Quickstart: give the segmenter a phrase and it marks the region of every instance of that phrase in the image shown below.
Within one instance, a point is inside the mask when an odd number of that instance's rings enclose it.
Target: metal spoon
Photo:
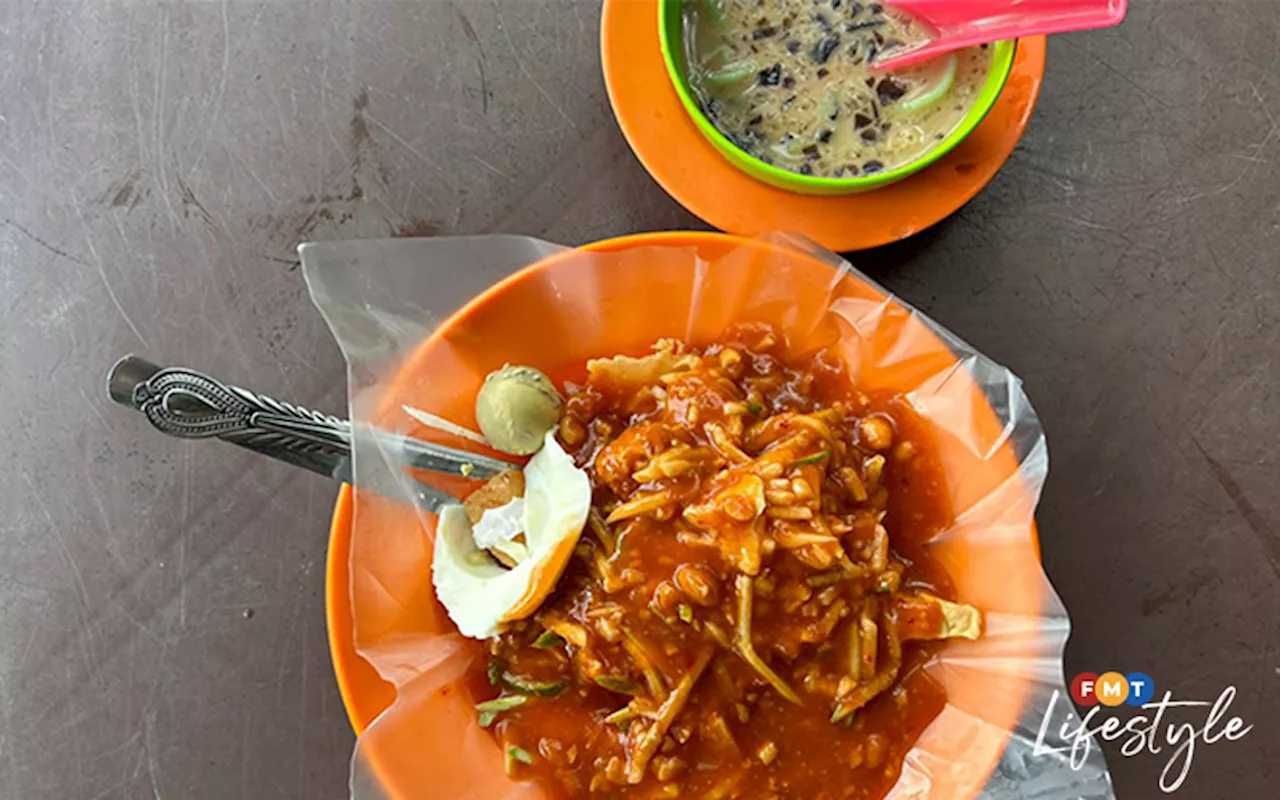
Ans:
[[[180,367],[162,368],[133,354],[121,358],[108,373],[107,392],[113,401],[142,412],[156,429],[171,436],[189,439],[217,438],[339,481],[353,482],[353,442],[356,435],[351,422],[227,384],[193,370]],[[386,431],[361,429],[360,436],[375,436],[382,451],[392,454],[404,467],[426,470],[448,475],[484,479],[504,471],[521,469],[520,464],[426,442]],[[457,497],[415,480],[418,505],[434,513],[445,505],[458,502]],[[368,487],[392,496],[402,496],[403,488],[389,485]]]

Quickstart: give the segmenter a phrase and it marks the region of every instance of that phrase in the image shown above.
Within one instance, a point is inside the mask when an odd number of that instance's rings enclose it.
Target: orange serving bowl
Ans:
[[[486,373],[508,362],[530,364],[561,376],[599,355],[641,354],[658,338],[675,337],[705,344],[735,321],[773,323],[801,347],[838,341],[860,386],[907,391],[945,373],[949,401],[930,409],[956,514],[999,498],[998,525],[1015,518],[1013,535],[944,537],[930,548],[954,580],[960,599],[1013,618],[1035,620],[1045,607],[1045,584],[1032,517],[1036,493],[1023,485],[1014,448],[982,391],[949,346],[918,316],[863,278],[838,271],[819,254],[769,241],[712,233],[672,232],[621,237],[556,254],[505,279],[458,311],[421,344],[382,387],[373,422],[391,425],[402,404],[413,404],[463,424],[474,424],[473,399]],[[344,487],[335,506],[328,561],[326,602],[331,651],[339,687],[354,729],[363,734],[383,710],[397,702],[394,733],[381,720],[361,743],[362,755],[389,798],[507,798],[500,748],[475,724],[465,658],[453,659],[462,665],[424,675],[423,648],[480,654],[481,644],[461,639],[434,596],[431,578],[431,535],[413,509]],[[948,689],[948,701],[961,713],[941,715],[925,734],[947,765],[933,771],[928,798],[953,800],[977,796],[1000,756],[1033,681],[1030,656],[1040,632],[1025,623],[999,636],[1000,670],[942,667],[936,675]],[[884,309],[874,329],[850,331],[812,322],[840,303]],[[753,298],[749,320],[742,318],[743,299]],[[786,263],[786,284],[779,285],[779,263]],[[519,795],[541,796],[540,789],[525,787]],[[590,254],[608,254],[608,264]]]

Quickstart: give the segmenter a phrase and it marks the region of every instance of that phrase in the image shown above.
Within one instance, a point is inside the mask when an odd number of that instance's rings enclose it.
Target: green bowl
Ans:
[[[767,163],[739,148],[707,118],[690,87],[686,73],[683,43],[683,8],[685,0],[658,0],[659,28],[661,48],[668,74],[683,106],[703,135],[730,163],[757,179],[773,186],[798,193],[814,195],[846,195],[869,191],[901,180],[927,167],[951,151],[979,125],[997,101],[1011,72],[1017,43],[1009,40],[995,44],[991,72],[972,109],[949,135],[915,160],[889,171],[872,175],[848,178],[831,178],[802,175]]]

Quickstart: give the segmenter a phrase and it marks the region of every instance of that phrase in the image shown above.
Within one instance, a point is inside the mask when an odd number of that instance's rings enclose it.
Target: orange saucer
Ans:
[[[825,197],[796,194],[761,183],[730,164],[706,140],[688,116],[670,82],[660,50],[656,4],[650,0],[604,0],[601,28],[601,53],[606,86],[616,118],[635,155],[664,190],[691,212],[722,231],[751,236],[774,231],[800,232],[835,252],[868,249],[905,238],[937,223],[963,206],[992,179],[1013,151],[1031,117],[1043,81],[1046,39],[1037,37],[1020,41],[1012,73],[1001,97],[983,123],[953,151],[928,169],[898,183],[860,195]]]

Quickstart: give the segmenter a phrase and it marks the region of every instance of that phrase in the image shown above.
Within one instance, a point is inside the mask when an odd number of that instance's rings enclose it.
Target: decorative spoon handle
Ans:
[[[335,479],[350,480],[351,428],[347,421],[225,384],[199,372],[183,368],[162,368],[132,354],[118,361],[108,376],[108,393],[114,401],[142,412],[155,429],[174,437],[191,439],[218,438]]]
[[[178,367],[162,368],[132,354],[117,361],[108,375],[108,392],[112,400],[142,412],[156,429],[171,436],[192,439],[217,438],[340,481],[352,482],[353,427],[349,421],[223,383],[197,371]],[[404,466],[452,475],[483,479],[520,466],[511,462],[454,449],[383,431],[368,431],[377,438],[379,448],[394,455]],[[419,482],[420,504],[432,512],[457,498]]]

